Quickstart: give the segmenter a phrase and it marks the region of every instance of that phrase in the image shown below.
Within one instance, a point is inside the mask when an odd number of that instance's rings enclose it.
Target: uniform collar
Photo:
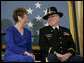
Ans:
[[[52,27],[53,29],[57,28],[59,31],[59,26],[55,26],[57,27]]]

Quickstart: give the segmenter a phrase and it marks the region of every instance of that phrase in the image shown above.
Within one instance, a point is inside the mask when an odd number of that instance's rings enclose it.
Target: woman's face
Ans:
[[[25,25],[28,19],[28,15],[26,14],[24,14],[23,21],[23,22]]]
[[[58,25],[59,20],[60,18],[58,14],[52,14],[54,15],[50,15],[48,18],[48,22],[50,26],[53,26]]]
[[[20,17],[19,22],[21,22],[23,26],[25,26],[28,19],[28,15],[26,14],[25,13],[23,18]]]

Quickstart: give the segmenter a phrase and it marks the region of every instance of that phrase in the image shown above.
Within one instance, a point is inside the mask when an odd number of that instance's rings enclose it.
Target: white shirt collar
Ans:
[[[55,27],[51,27],[54,29],[57,28],[59,31],[59,26]]]

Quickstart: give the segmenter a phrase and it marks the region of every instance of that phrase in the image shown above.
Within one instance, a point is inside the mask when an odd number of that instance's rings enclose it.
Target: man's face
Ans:
[[[58,14],[52,14],[54,15],[50,15],[48,18],[48,23],[50,26],[54,26],[58,25],[58,23],[60,18]]]

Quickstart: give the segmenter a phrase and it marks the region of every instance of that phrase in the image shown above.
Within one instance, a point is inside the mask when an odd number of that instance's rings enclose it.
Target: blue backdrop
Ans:
[[[29,13],[29,15],[27,23],[25,27],[29,29],[31,31],[32,35],[32,45],[34,46],[38,46],[39,31],[39,28],[42,27],[49,25],[47,24],[49,23],[45,20],[41,18],[46,14],[46,10],[47,8],[52,6],[56,7],[58,11],[63,13],[64,15],[63,16],[60,20],[59,25],[62,26],[69,28],[70,28],[69,16],[69,12],[68,5],[67,1],[1,1],[1,33],[5,33],[6,28],[10,26],[13,26],[15,23],[12,17],[13,12],[15,8],[20,7],[24,7]],[[5,39],[4,38],[6,37],[2,37],[2,43],[5,43]]]

